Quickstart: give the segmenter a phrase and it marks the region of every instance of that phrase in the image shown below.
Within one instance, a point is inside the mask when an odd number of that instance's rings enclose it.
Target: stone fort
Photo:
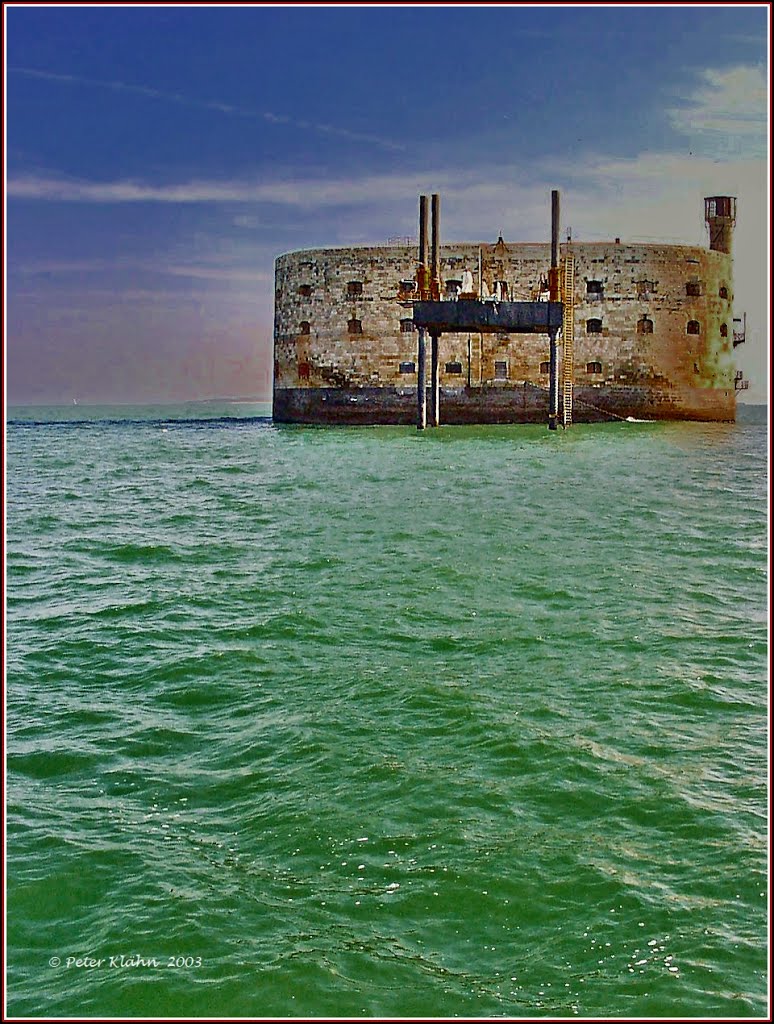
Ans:
[[[574,328],[573,337],[574,421],[590,422],[624,418],[734,421],[736,386],[740,383],[733,351],[744,335],[734,330],[731,244],[736,201],[726,196],[704,200],[710,247],[669,244],[633,244],[617,239],[607,242],[564,242],[559,257],[574,256]],[[417,248],[408,243],[380,246],[302,250],[278,256],[275,266],[274,380],[273,415],[276,422],[375,424],[414,423],[416,415],[417,375],[417,335],[412,313],[417,294]],[[464,332],[440,336],[439,364],[441,421],[449,423],[545,422],[549,374],[548,336],[537,334]],[[546,297],[549,244],[499,240],[495,243],[463,242],[440,245],[441,300],[456,301],[464,281],[472,281],[476,294],[498,301],[534,301]]]

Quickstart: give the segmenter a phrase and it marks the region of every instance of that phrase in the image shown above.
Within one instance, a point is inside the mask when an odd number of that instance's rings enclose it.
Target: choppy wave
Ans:
[[[745,1017],[766,1014],[766,657],[766,433],[761,427],[681,424],[578,426],[562,435],[531,427],[341,430],[269,429],[261,418],[188,424],[106,416],[80,425],[28,420],[8,428],[8,914],[9,1012],[36,1016]],[[100,966],[68,966],[68,957],[106,961]]]

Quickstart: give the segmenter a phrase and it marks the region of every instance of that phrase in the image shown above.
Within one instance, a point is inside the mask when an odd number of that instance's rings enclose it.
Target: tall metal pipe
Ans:
[[[419,201],[419,263],[427,267],[428,247],[428,238],[429,234],[428,227],[428,197],[420,194]]]
[[[558,190],[552,190],[551,197],[551,269],[549,273],[549,301],[560,301],[558,257],[559,253],[559,235],[560,201]],[[549,333],[550,358],[549,369],[549,420],[548,425],[550,430],[557,430],[559,403],[559,392],[557,338],[558,331],[554,328]]]
[[[559,241],[560,199],[560,195],[558,190],[552,190],[551,197],[552,201],[551,206],[551,267],[558,267]]]
[[[435,427],[439,426],[440,418],[440,398],[439,375],[439,336],[435,334],[431,334],[431,387],[430,416],[430,425]]]
[[[426,429],[427,421],[426,357],[426,328],[419,328],[418,333],[417,358],[417,430]],[[420,299],[426,298],[427,284],[428,228],[428,197],[420,194],[419,205],[419,255],[418,290]]]
[[[440,194],[432,194],[432,203],[431,228],[432,232],[431,241],[431,289],[433,293],[432,298],[437,301],[440,297]]]

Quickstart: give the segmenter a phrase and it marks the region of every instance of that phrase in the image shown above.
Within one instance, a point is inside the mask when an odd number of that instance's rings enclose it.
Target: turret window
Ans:
[[[298,294],[303,297],[308,297],[312,295],[313,290],[312,285],[308,284],[301,284],[298,289]]]
[[[637,334],[649,334],[653,333],[653,321],[646,316],[644,316],[637,321]]]
[[[586,321],[586,334],[602,334],[602,319],[590,319]]]
[[[720,328],[720,336],[724,338],[728,338],[728,325],[725,323],[721,323]]]
[[[299,334],[305,335],[309,335],[311,331],[311,326],[309,321],[301,321],[299,328]]]
[[[546,374],[550,373],[550,361],[541,361],[539,371],[542,374]]]
[[[719,291],[719,297],[723,299],[728,299],[728,288],[725,286],[720,286]]]
[[[362,323],[359,319],[353,318],[348,321],[348,333],[353,334],[362,334]]]
[[[586,374],[602,374],[602,366],[601,362],[597,361],[593,361],[586,364]]]
[[[694,320],[690,320],[687,324],[686,333],[690,335],[698,335],[701,333],[701,329],[699,321]]]
[[[651,294],[655,292],[655,282],[648,280],[641,280],[636,282],[637,298],[641,300],[647,300],[650,298]]]
[[[347,285],[347,296],[358,296],[363,294],[363,281],[350,281]]]
[[[411,333],[415,330],[415,326],[413,320],[409,318],[405,318],[400,320],[400,329],[402,333]]]
[[[686,283],[686,296],[697,297],[702,295],[702,286],[700,281],[694,280]]]

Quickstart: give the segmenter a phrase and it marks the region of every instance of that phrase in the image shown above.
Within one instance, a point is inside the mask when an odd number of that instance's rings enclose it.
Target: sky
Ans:
[[[442,241],[546,241],[550,233],[550,191],[561,190],[562,234],[580,242],[609,239],[707,244],[702,198],[730,193],[738,198],[735,238],[735,313],[747,315],[747,343],[736,349],[737,364],[751,383],[745,401],[768,400],[769,244],[769,5],[546,5],[69,6],[6,5],[6,389],[9,404],[142,403],[271,395],[274,258],[300,248],[384,243],[390,238],[416,236],[418,193],[440,192]]]

